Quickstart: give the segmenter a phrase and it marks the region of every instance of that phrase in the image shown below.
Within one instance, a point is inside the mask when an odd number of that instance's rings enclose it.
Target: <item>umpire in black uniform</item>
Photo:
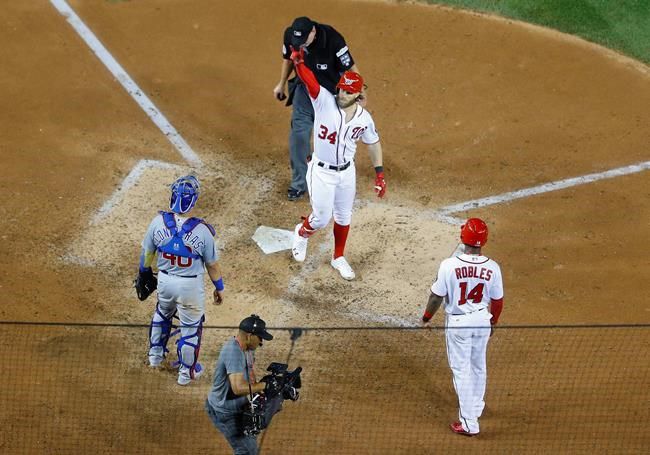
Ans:
[[[287,80],[293,69],[293,64],[290,59],[291,47],[295,49],[305,47],[305,64],[312,70],[320,84],[333,94],[337,93],[335,87],[342,73],[348,70],[358,71],[343,36],[331,26],[317,23],[306,17],[298,17],[284,33],[283,52],[283,60],[280,80],[273,90],[275,96],[279,101],[287,98],[284,85],[288,85],[288,94],[287,106],[293,105],[289,143],[290,160],[292,171],[292,180],[288,192],[288,200],[295,200],[303,196],[307,190],[306,179],[307,163],[311,155],[310,140],[314,119],[314,111],[306,89],[298,77]]]

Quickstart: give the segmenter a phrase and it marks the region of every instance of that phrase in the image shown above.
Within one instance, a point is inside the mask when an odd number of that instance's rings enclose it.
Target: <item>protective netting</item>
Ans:
[[[260,378],[271,360],[303,367],[301,399],[288,403],[258,440],[263,454],[426,454],[460,450],[487,453],[645,453],[650,444],[650,326],[600,326],[596,327],[501,327],[491,340],[488,351],[488,386],[480,436],[470,439],[450,433],[447,425],[457,417],[457,402],[446,357],[443,329],[308,329],[292,344],[289,329],[269,329],[276,337],[257,352],[256,370]],[[176,385],[176,372],[170,367],[159,372],[146,367],[147,327],[112,326],[0,324],[0,351],[5,367],[0,404],[0,452],[9,454],[50,453],[232,453],[203,409],[218,352],[224,341],[237,332],[234,328],[205,328],[200,360],[206,368],[205,375],[187,388]],[[171,361],[176,360],[173,339],[169,346]]]

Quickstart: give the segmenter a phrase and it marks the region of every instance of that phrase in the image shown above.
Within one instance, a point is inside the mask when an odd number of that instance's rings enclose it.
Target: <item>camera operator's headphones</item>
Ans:
[[[257,315],[255,314],[251,314],[250,318],[253,318],[253,321],[252,332],[249,333],[249,335],[254,335],[258,337],[260,341],[259,346],[263,345],[263,337],[254,333],[257,328],[258,322],[261,318]]]

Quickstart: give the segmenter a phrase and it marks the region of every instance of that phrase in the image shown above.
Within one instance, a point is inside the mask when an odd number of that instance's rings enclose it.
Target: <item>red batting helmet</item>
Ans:
[[[463,244],[475,247],[482,247],[487,243],[488,235],[488,228],[485,222],[478,218],[469,218],[461,227],[461,232],[460,237]]]
[[[341,77],[336,87],[349,93],[361,93],[364,84],[361,75],[355,72],[351,71],[345,71]]]

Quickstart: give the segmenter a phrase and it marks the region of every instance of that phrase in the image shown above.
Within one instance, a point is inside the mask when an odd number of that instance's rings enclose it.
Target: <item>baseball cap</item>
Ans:
[[[270,333],[266,331],[266,325],[265,321],[261,319],[258,315],[252,314],[252,315],[242,320],[239,325],[239,329],[247,333],[253,334],[258,336],[265,340],[269,341],[273,339],[273,337]]]
[[[307,17],[297,17],[294,21],[291,27],[291,43],[294,48],[297,49],[305,43],[311,31],[315,24],[312,20]]]

